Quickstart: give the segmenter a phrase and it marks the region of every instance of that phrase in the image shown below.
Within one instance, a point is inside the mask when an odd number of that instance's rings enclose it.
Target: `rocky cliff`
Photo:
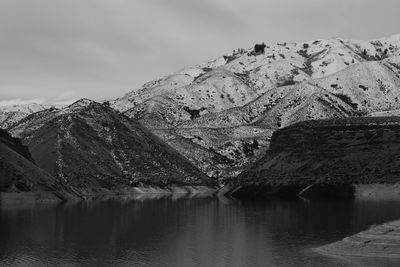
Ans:
[[[278,130],[273,134],[270,147],[265,156],[240,175],[232,184],[240,188],[235,194],[250,195],[258,190],[261,195],[265,193],[262,188],[273,188],[278,192],[282,190],[294,195],[301,193],[307,194],[312,193],[320,186],[334,186],[375,183],[396,183],[400,181],[400,117],[367,117],[365,118],[354,118],[331,120],[321,120],[301,122]]]

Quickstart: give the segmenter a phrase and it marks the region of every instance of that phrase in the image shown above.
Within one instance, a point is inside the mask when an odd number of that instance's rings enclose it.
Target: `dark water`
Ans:
[[[246,202],[209,199],[179,199],[137,200],[90,202],[49,207],[1,208],[0,213],[0,266],[186,266],[328,266],[400,266],[400,261],[388,260],[335,259],[314,253],[311,248],[337,240],[365,229],[371,225],[400,218],[400,202],[349,201],[323,202],[290,201]]]

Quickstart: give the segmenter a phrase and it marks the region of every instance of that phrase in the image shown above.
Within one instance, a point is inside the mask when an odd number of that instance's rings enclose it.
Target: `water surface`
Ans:
[[[281,201],[245,202],[207,198],[184,198],[178,199],[164,198],[162,199],[96,201],[45,207],[1,207],[0,212],[0,266],[182,266],[249,266],[253,267],[262,266],[400,266],[400,261],[377,259],[344,259],[327,257],[314,253],[311,248],[332,242],[365,229],[373,224],[377,224],[400,218],[399,202],[367,201]]]

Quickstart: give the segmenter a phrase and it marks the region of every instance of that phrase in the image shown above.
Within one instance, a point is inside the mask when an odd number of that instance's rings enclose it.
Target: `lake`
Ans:
[[[234,200],[211,198],[162,198],[137,200],[127,199],[95,201],[49,206],[3,207],[0,210],[0,266],[177,266],[241,266],[319,266],[400,266],[400,261],[394,260],[326,257],[313,252],[312,248],[332,242],[365,229],[373,225],[400,218],[400,202],[392,201],[340,201],[272,200],[260,202],[245,202]]]

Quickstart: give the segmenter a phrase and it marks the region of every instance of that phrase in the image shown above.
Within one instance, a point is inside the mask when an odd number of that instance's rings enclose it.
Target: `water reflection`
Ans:
[[[313,253],[310,248],[331,242],[362,230],[374,224],[400,218],[399,202],[321,202],[287,201],[252,202],[222,201],[212,198],[181,198],[177,199],[163,198],[157,199],[96,201],[52,207],[28,207],[23,209],[3,208],[0,212],[0,266],[51,266],[55,265],[80,266],[356,266],[376,266],[376,260],[345,259],[330,258]],[[399,261],[379,260],[379,266],[398,266]]]

